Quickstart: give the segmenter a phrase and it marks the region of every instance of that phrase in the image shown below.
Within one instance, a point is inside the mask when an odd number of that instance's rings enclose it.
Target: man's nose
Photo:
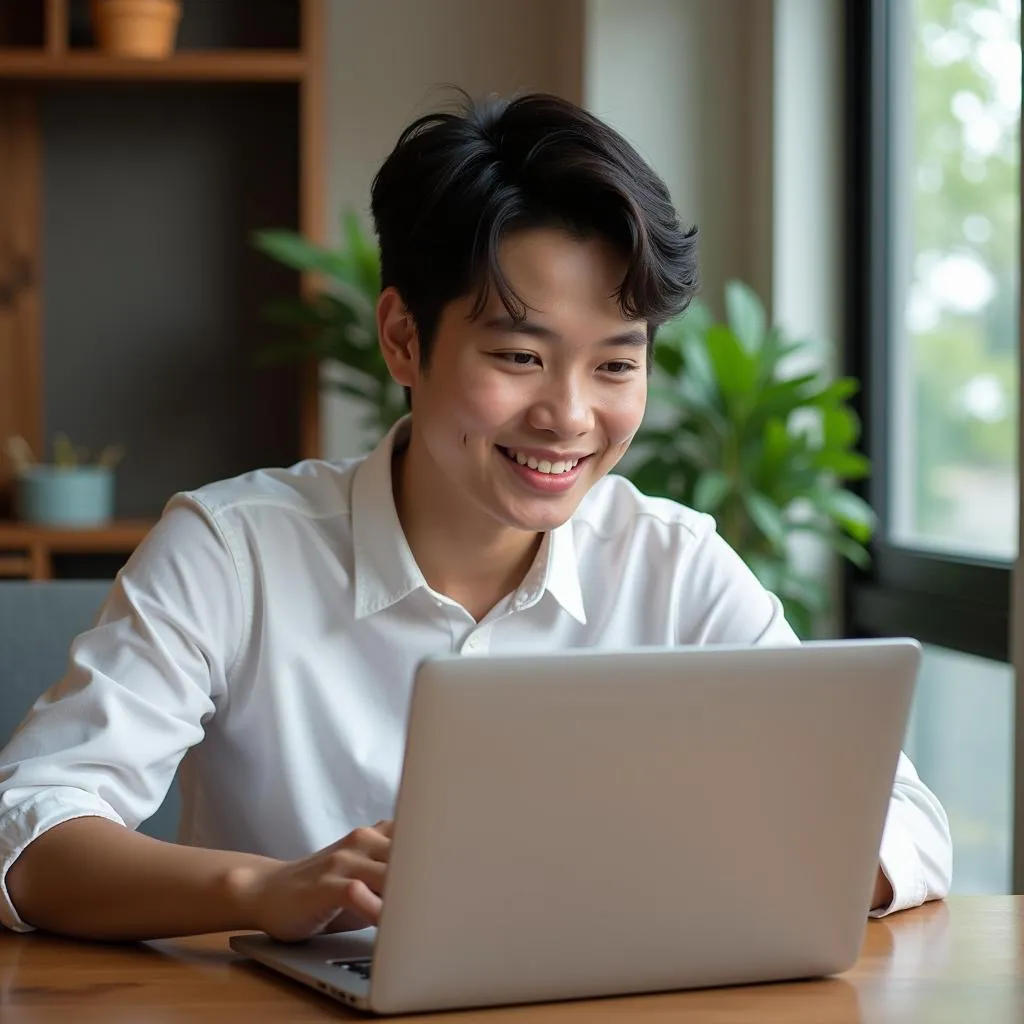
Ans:
[[[575,381],[563,379],[559,381],[553,380],[537,398],[530,410],[529,420],[532,426],[562,437],[573,437],[582,435],[592,430],[594,423],[593,405],[586,388]]]

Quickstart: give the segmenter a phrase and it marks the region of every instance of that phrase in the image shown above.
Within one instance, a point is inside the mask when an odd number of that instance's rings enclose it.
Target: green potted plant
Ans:
[[[89,527],[105,524],[114,517],[114,469],[123,456],[123,449],[117,445],[107,446],[94,460],[86,449],[74,446],[64,433],[55,435],[53,461],[49,463],[38,462],[26,441],[18,436],[8,438],[5,447],[14,472],[16,515],[20,520],[40,525],[64,527]]]
[[[719,531],[768,589],[778,595],[795,630],[805,638],[813,633],[815,619],[827,606],[827,593],[821,582],[800,570],[793,556],[793,541],[802,535],[818,538],[843,557],[863,567],[868,562],[867,545],[876,523],[871,507],[843,485],[869,475],[870,461],[856,450],[861,424],[847,400],[858,391],[858,382],[848,377],[829,380],[811,343],[786,339],[780,327],[767,325],[764,307],[752,289],[734,280],[725,289],[726,323],[718,323],[700,301],[658,332],[648,415],[634,443],[630,477],[646,493],[668,497],[715,516]]]
[[[363,230],[356,214],[348,210],[341,219],[341,243],[336,249],[314,244],[291,230],[270,229],[257,232],[252,239],[257,249],[290,268],[315,276],[319,287],[311,298],[286,298],[269,303],[264,310],[266,320],[294,331],[291,341],[264,349],[263,360],[310,358],[331,362],[331,373],[323,378],[325,385],[355,400],[362,408],[361,424],[374,444],[406,410],[404,392],[392,379],[379,348],[376,324],[376,304],[381,290],[379,252],[374,242]]]

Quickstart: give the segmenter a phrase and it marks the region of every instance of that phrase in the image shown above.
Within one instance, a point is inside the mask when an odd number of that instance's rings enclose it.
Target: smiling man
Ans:
[[[79,936],[126,939],[252,928],[293,940],[376,921],[381,909],[409,695],[416,665],[425,655],[696,644],[795,644],[779,605],[716,533],[712,519],[665,500],[644,497],[613,470],[644,417],[650,352],[659,325],[686,308],[696,289],[696,232],[681,228],[664,184],[621,137],[582,109],[548,96],[524,96],[424,118],[405,131],[374,182],[372,207],[382,253],[379,340],[392,375],[410,394],[411,411],[366,459],[338,465],[318,460],[252,474],[177,496],[115,583],[98,625],[76,641],[67,678],[34,708],[0,757],[0,921],[14,929],[38,927]],[[943,896],[950,882],[950,839],[944,811],[905,757],[899,761],[872,908],[881,914]],[[133,830],[159,806],[180,763],[183,803],[180,843],[160,843]]]

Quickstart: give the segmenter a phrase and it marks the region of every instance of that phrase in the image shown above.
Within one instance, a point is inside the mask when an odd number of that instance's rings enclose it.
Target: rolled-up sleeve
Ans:
[[[922,781],[909,758],[900,753],[881,843],[879,863],[893,889],[894,898],[888,906],[871,911],[871,916],[879,917],[949,895],[952,873],[952,843],[947,816],[939,800]],[[781,602],[762,587],[752,572],[718,535],[710,531],[695,556],[692,568],[702,599],[697,606],[703,610],[697,625],[689,627],[697,642],[781,646],[800,643],[785,619]]]
[[[242,580],[224,528],[196,498],[179,494],[169,504],[163,516],[120,573],[95,626],[74,640],[66,676],[39,698],[0,755],[0,924],[16,931],[29,930],[12,903],[6,885],[6,873],[29,844],[53,826],[78,817],[99,816],[133,829],[158,810],[185,752],[202,739],[205,724],[224,695],[231,667],[241,648],[246,629]]]
[[[871,916],[880,917],[901,910],[918,906],[929,900],[943,898],[949,893],[952,875],[952,843],[947,815],[938,799],[922,782],[909,758],[901,753],[881,844],[880,859],[881,867],[893,890],[893,899],[889,905],[871,912]]]

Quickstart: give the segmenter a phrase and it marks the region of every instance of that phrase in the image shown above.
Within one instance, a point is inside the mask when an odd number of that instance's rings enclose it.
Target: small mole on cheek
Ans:
[[[468,434],[464,434],[463,437],[462,441],[464,448],[468,448]]]

